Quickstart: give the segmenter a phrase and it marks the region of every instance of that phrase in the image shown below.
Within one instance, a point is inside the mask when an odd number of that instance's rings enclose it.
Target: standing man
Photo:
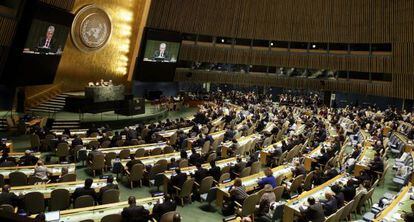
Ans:
[[[167,44],[165,43],[161,43],[159,47],[159,50],[154,51],[153,60],[155,60],[170,61],[171,58],[170,57],[169,52],[165,49],[167,48]]]
[[[57,48],[56,46],[56,42],[54,38],[53,38],[55,30],[55,27],[53,26],[49,26],[46,33],[45,37],[42,37],[39,42],[37,48],[40,49],[45,49],[50,50],[47,52],[56,52]]]

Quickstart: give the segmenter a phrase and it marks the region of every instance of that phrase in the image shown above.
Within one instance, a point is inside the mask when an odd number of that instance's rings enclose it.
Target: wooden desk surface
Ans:
[[[218,161],[216,161],[216,166],[222,168],[228,165],[233,165],[237,162],[237,158],[236,157],[232,157],[232,158],[223,159]],[[189,174],[193,173],[197,170],[196,166],[191,166],[189,167],[181,168],[181,172],[184,173]],[[173,171],[166,171],[165,170],[164,175],[167,179],[170,179],[173,173],[176,173]],[[210,163],[201,164],[203,165],[201,166],[205,169],[209,170],[211,166],[210,167]],[[245,159],[242,161],[246,161]]]
[[[122,202],[94,206],[90,207],[80,208],[60,211],[60,222],[77,222],[82,220],[91,219],[96,222],[100,222],[103,217],[107,215],[114,214],[120,214],[124,208],[129,206],[127,200]],[[153,207],[159,200],[163,198],[163,196],[159,197],[155,197],[138,199],[136,199],[137,205],[141,205],[145,208],[151,212]]]
[[[411,206],[414,202],[414,200],[410,200],[410,195],[414,195],[414,192],[409,190],[413,189],[411,182],[408,186],[404,187],[398,195],[392,202],[391,204],[382,211],[374,221],[378,222],[385,221],[400,221],[401,215],[403,211],[407,212],[411,212]]]
[[[264,173],[263,171],[256,174],[251,175],[243,178],[241,178],[243,186],[245,187],[247,192],[252,190],[256,187],[258,186],[257,181],[261,178],[265,177]],[[286,165],[282,165],[272,169],[273,173],[274,176],[277,177],[281,175],[285,175],[285,177],[292,177],[292,174],[293,166]],[[230,181],[230,182],[218,185],[219,190],[220,190],[228,195],[228,191],[229,187],[233,185],[234,181]]]
[[[13,167],[1,167],[0,170],[0,174],[2,174],[6,180],[7,179],[9,178],[9,174],[13,172],[18,171],[25,173],[28,176],[33,174],[35,166],[17,166]],[[53,176],[60,176],[62,168],[67,167],[70,174],[71,173],[75,173],[76,168],[75,164],[54,164],[52,165],[45,165],[48,169],[49,173]]]
[[[346,178],[346,175],[345,174],[341,174],[333,178],[322,184],[308,191],[303,192],[298,196],[292,199],[288,200],[288,203],[287,201],[286,206],[292,205],[296,203],[300,204],[301,203],[307,200],[307,198],[308,198],[315,195],[319,192],[323,191],[326,188],[337,182],[341,181],[342,179]],[[314,198],[317,199],[319,198]]]
[[[44,194],[45,199],[46,199],[50,198],[52,191],[56,189],[65,189],[72,193],[74,192],[76,188],[81,187],[83,187],[85,182],[83,181],[75,181],[71,182],[59,183],[44,184],[36,185],[22,186],[12,187],[10,191],[11,192],[15,193],[17,195],[21,194],[24,195],[31,192],[39,192]],[[95,179],[93,182],[92,186],[95,190],[97,192],[101,189],[99,188],[106,186],[106,179]],[[113,184],[117,184],[116,180]]]
[[[299,207],[303,205],[307,200],[311,196],[315,198],[315,200],[319,200],[324,195],[324,191],[331,188],[328,188],[333,184],[337,182],[345,180],[347,178],[345,174],[342,174],[326,182],[325,183],[310,190],[302,193],[298,196],[287,201],[286,205],[284,207],[283,221],[286,222],[293,222],[294,220],[294,215],[299,214],[300,214],[300,212]]]
[[[163,148],[169,145],[165,142],[161,142],[157,143],[153,143],[136,145],[127,146],[115,147],[105,148],[101,148],[98,150],[105,154],[108,153],[113,152],[117,154],[118,154],[123,150],[128,150],[128,148],[131,152],[132,155],[136,150],[141,149],[145,149],[146,151],[150,151],[157,148]]]
[[[152,156],[148,156],[136,158],[137,159],[141,161],[144,165],[153,165],[158,161],[164,159],[166,159],[168,162],[171,158],[175,158],[177,160],[181,158],[181,156],[180,152],[173,152],[173,153],[158,155]],[[120,161],[123,166],[125,167],[126,165],[130,160],[128,159],[124,159]],[[188,156],[192,155],[191,154],[191,152],[189,149],[187,152]],[[197,149],[198,153],[202,152],[201,151],[201,149]],[[114,163],[117,161],[113,160],[113,164]]]
[[[17,159],[18,159],[25,155],[25,153],[23,152],[11,152],[7,155],[9,155],[9,157],[13,157]],[[42,157],[41,156],[41,153],[39,152],[34,152],[36,153],[32,153],[32,155],[38,158]]]

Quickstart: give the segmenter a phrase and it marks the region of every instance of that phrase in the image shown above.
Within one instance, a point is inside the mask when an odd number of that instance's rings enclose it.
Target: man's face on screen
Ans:
[[[160,51],[163,52],[166,50],[166,44],[160,44]]]
[[[51,39],[53,37],[54,33],[53,31],[47,31],[46,37],[49,39]]]

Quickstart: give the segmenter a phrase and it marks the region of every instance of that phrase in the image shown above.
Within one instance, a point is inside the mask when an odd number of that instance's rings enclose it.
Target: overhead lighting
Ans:
[[[221,39],[221,42],[224,43],[226,41],[223,39]]]
[[[315,50],[316,46],[317,45],[312,45],[312,49],[313,47]]]
[[[272,46],[274,46],[274,43],[272,42],[269,44]]]

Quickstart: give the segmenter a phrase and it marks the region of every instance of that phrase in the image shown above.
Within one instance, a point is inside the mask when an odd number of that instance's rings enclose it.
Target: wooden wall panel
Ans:
[[[54,5],[53,6],[68,10],[69,11],[73,8],[75,1],[76,0],[42,0],[40,1],[50,5]]]
[[[151,8],[147,26],[155,28],[172,30],[189,33],[228,37],[285,41],[337,43],[392,43],[392,56],[376,56],[372,58],[314,54],[310,55],[293,55],[235,49],[224,49],[184,47],[182,57],[188,60],[222,62],[304,68],[318,68],[367,72],[383,72],[392,74],[392,83],[387,85],[369,83],[362,81],[350,84],[346,83],[331,83],[325,87],[339,88],[346,91],[363,92],[376,95],[385,95],[403,98],[414,99],[414,50],[414,1],[410,0],[299,0],[183,0],[154,0]],[[321,87],[309,80],[309,84],[292,80],[288,85],[301,87],[306,86]]]
[[[15,32],[16,26],[16,21],[10,18],[0,17],[0,46],[10,46],[12,42],[13,37]]]
[[[393,38],[391,30],[393,26],[392,22],[400,12],[399,9],[404,9],[402,20],[404,26],[396,31],[408,33],[404,28],[412,29],[412,12],[413,2],[409,0],[400,0],[396,1],[382,0],[310,0],[263,0],[259,1],[255,0],[154,0],[147,26],[181,31],[185,32],[236,37],[292,41],[339,42],[353,42],[357,43],[366,42],[390,42]]]

